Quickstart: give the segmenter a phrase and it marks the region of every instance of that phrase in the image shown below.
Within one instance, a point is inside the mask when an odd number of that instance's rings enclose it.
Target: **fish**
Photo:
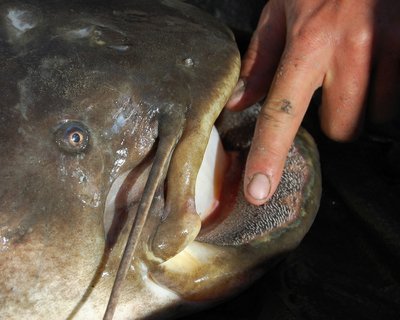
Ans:
[[[272,199],[262,206],[253,206],[245,201],[241,186],[243,167],[251,136],[246,133],[257,116],[257,109],[240,114],[221,113],[238,79],[240,68],[240,57],[234,37],[225,25],[193,6],[174,0],[66,1],[0,0],[0,13],[0,314],[3,319],[102,319],[162,319],[197,310],[232,296],[253,282],[289,251],[295,248],[309,230],[317,212],[321,193],[321,180],[317,148],[310,135],[301,128],[290,150],[281,182]]]

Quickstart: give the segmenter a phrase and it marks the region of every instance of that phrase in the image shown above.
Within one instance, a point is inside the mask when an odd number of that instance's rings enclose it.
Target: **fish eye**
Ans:
[[[66,121],[57,127],[55,131],[55,140],[58,146],[64,151],[71,153],[82,153],[88,148],[90,140],[90,134],[88,128],[82,123],[78,121]]]
[[[84,138],[82,133],[77,131],[71,133],[69,137],[69,141],[72,146],[79,146],[82,142]]]

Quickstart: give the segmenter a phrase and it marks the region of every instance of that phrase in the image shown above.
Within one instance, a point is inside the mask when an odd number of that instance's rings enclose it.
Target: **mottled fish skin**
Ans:
[[[300,132],[288,160],[283,182],[273,202],[259,208],[246,204],[240,191],[229,217],[208,230],[203,230],[195,241],[202,225],[194,207],[195,180],[211,129],[236,83],[240,68],[240,58],[233,36],[227,28],[197,9],[177,1],[121,0],[110,3],[104,0],[78,1],[0,0],[0,315],[6,319],[97,319],[103,316],[131,224],[141,199],[151,199],[150,218],[145,226],[138,250],[122,290],[114,319],[164,318],[197,306],[192,301],[218,300],[247,285],[260,274],[262,265],[294,247],[309,229],[318,207],[320,192],[320,177],[316,147],[306,132]]]

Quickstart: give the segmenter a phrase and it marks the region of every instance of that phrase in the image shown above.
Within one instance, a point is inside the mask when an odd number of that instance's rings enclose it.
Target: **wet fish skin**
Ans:
[[[7,318],[67,318],[81,301],[101,261],[105,246],[103,216],[106,197],[113,182],[121,174],[136,167],[154,147],[157,139],[159,145],[170,136],[183,136],[179,153],[183,154],[196,135],[196,148],[185,161],[194,172],[207,142],[208,133],[238,75],[239,57],[232,35],[226,28],[192,7],[173,1],[121,1],[110,4],[100,1],[63,1],[44,2],[32,1],[0,1],[0,85],[2,89],[0,105],[0,204],[1,269],[0,302],[1,314]],[[148,314],[166,304],[178,301],[176,294],[168,293],[164,300],[143,285],[142,280],[131,276],[122,298],[119,317],[126,313],[130,303],[135,306],[135,318]],[[102,317],[123,245],[122,240],[115,245],[103,272],[103,276],[83,308],[79,309],[78,318]],[[87,142],[83,148],[73,148],[74,133]],[[180,188],[169,188],[171,194],[188,193],[182,182]],[[171,179],[179,183],[182,179],[171,173]],[[126,239],[126,226],[121,239]],[[137,203],[133,201],[129,206],[135,207]]]

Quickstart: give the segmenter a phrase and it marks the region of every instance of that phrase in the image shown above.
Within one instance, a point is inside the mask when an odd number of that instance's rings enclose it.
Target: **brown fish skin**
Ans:
[[[284,220],[249,237],[238,243],[228,234],[219,238],[210,233],[202,236],[203,244],[194,240],[202,226],[194,205],[195,181],[211,129],[236,83],[240,66],[240,59],[235,42],[229,30],[201,11],[177,1],[117,1],[110,4],[106,1],[0,1],[0,271],[0,314],[7,319],[86,319],[101,318],[105,310],[126,239],[141,198],[151,199],[151,207],[139,248],[123,287],[115,319],[137,319],[151,316],[168,317],[193,305],[186,300],[220,299],[259,274],[242,277],[264,260],[288,250],[301,240],[315,215],[320,192],[316,147],[304,133],[299,136],[295,157],[304,158],[304,179],[296,194],[301,197],[289,222]],[[117,228],[116,242],[109,240],[104,220],[110,204],[115,207],[115,212],[127,214],[125,223]],[[180,255],[168,262],[159,264],[148,258],[151,253],[155,259],[167,260],[183,250],[182,254],[195,262],[177,271],[175,267]],[[122,185],[111,204],[106,200],[119,177]],[[193,247],[207,248],[208,262],[202,261]],[[238,202],[236,214],[245,209],[249,223],[254,207],[241,207]]]

